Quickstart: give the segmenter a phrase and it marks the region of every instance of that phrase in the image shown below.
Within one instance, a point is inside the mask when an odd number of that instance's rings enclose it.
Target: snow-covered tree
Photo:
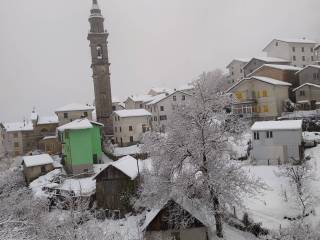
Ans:
[[[146,134],[144,141],[144,151],[149,153],[153,161],[153,172],[145,175],[144,182],[138,204],[152,206],[173,192],[183,195],[207,208],[215,217],[217,237],[223,237],[223,224],[224,210],[235,205],[242,206],[243,195],[254,194],[264,186],[259,180],[249,174],[236,162],[230,160],[229,136],[237,137],[247,128],[246,124],[239,119],[225,112],[225,108],[230,102],[230,98],[222,94],[218,88],[219,81],[214,81],[215,79],[207,79],[205,75],[201,79],[194,82],[194,94],[191,101],[187,105],[178,107],[174,119],[170,124],[166,134],[152,133]]]

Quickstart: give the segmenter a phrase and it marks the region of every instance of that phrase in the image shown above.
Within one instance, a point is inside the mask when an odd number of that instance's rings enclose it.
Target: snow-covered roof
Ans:
[[[301,88],[305,86],[309,86],[313,87],[320,88],[320,85],[318,85],[310,83],[307,83],[303,84],[300,86],[292,90],[292,91],[296,92],[295,91],[300,89]]]
[[[303,68],[293,66],[291,65],[274,64],[273,64],[265,64],[263,65],[253,72],[253,73],[265,66],[277,69],[283,70],[294,71],[298,71],[302,69]]]
[[[160,94],[156,96],[155,96],[153,100],[146,105],[151,105],[159,102],[164,99],[168,96],[169,96],[169,95],[165,93],[161,93],[163,94]]]
[[[261,81],[269,84],[281,86],[289,86],[293,85],[287,82],[282,81],[267,77],[257,76],[251,76],[253,77],[245,78],[236,83],[227,90],[227,92],[231,92],[230,91],[241,83],[245,81],[251,80],[253,79]]]
[[[228,64],[226,68],[229,68],[231,64],[232,65],[235,61],[236,62],[248,63],[251,59],[252,58],[250,58],[236,58],[234,59]]]
[[[45,117],[40,116],[38,120],[37,124],[48,124],[55,123],[59,123],[58,117],[55,115],[51,115],[53,116],[43,116]]]
[[[58,137],[56,136],[45,136],[42,140],[55,139]]]
[[[31,131],[33,130],[33,126],[32,122],[29,122],[25,121],[23,122],[19,122],[7,123],[3,123],[4,126],[7,132],[24,131]]]
[[[264,51],[266,51],[269,46],[275,41],[279,41],[288,43],[289,44],[297,43],[300,44],[314,44],[318,43],[314,40],[312,40],[304,38],[291,39],[289,38],[278,38],[271,40],[266,46],[263,50]]]
[[[291,62],[287,60],[281,58],[269,57],[261,56],[263,57],[255,57],[252,59],[256,59],[266,62],[271,62],[269,63],[276,62]]]
[[[61,112],[78,111],[88,111],[92,110],[93,112],[94,108],[94,107],[89,105],[85,105],[76,103],[73,103],[69,104],[57,109],[55,112]]]
[[[128,156],[123,157],[116,161],[111,163],[110,165],[111,165],[119,170],[125,174],[133,180],[138,176],[138,164],[136,159],[128,155]]]
[[[26,167],[31,167],[45,165],[49,164],[53,164],[53,159],[49,156],[51,155],[45,154],[39,154],[41,155],[24,156],[23,158],[23,162]]]
[[[320,69],[320,65],[309,65],[303,68],[297,72],[295,73],[298,74],[303,71],[306,70],[306,69],[312,67],[310,68],[315,68]]]
[[[132,100],[135,102],[148,102],[153,100],[154,96],[150,95],[133,95],[128,98]]]
[[[90,121],[86,118],[82,119],[78,119],[66,124],[59,127],[58,126],[58,131],[71,130],[84,129],[88,129],[93,128],[91,121]]]
[[[94,178],[93,177],[90,177],[86,178],[73,178],[67,179],[59,186],[55,188],[58,189],[70,192],[75,192],[73,193],[77,196],[81,196],[94,194],[94,193],[96,189],[96,182]]]
[[[185,84],[187,85],[183,85],[177,88],[178,91],[184,91],[193,90],[194,88],[195,87],[191,84]]]
[[[118,115],[120,117],[124,117],[122,118],[129,117],[138,117],[147,116],[151,116],[151,113],[144,109],[126,109],[122,110],[114,111],[114,114]]]
[[[302,120],[285,120],[281,121],[259,121],[254,123],[251,128],[252,131],[256,131],[273,130],[298,130],[302,129]]]
[[[141,153],[141,147],[144,145],[140,144],[138,145],[134,145],[126,147],[116,147],[114,148],[114,152],[113,154],[118,157],[124,156],[127,155],[132,155],[136,154]]]

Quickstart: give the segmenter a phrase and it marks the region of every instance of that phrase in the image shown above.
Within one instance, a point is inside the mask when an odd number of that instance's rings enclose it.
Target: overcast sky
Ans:
[[[112,97],[124,98],[128,95],[142,93],[155,86],[176,87],[189,82],[202,72],[224,67],[235,57],[263,56],[261,49],[274,37],[295,38],[305,37],[320,41],[320,0],[166,0],[98,0],[105,19],[105,27],[109,33],[109,56],[111,64]],[[34,106],[41,115],[52,114],[56,108],[72,102],[92,103],[94,94],[91,75],[89,43],[86,39],[89,27],[88,18],[92,0],[0,0],[0,121],[18,121],[28,116]]]

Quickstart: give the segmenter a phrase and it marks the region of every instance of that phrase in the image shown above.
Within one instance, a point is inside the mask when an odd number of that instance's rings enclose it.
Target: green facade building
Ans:
[[[85,119],[78,119],[73,121],[58,128],[59,134],[59,138],[62,143],[63,147],[63,156],[65,168],[68,174],[79,175],[93,172],[93,164],[100,163],[102,162],[101,132],[102,124]]]

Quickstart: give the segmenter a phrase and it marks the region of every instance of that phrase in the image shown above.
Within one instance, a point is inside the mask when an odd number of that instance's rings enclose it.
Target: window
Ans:
[[[122,132],[122,128],[120,127],[119,126],[119,131]]]
[[[254,132],[254,140],[259,140],[259,132]]]
[[[88,112],[84,112],[83,115],[84,117],[88,117]]]
[[[296,61],[296,56],[293,56],[293,61]]]
[[[160,121],[162,121],[167,120],[167,116],[165,115],[160,115],[159,119],[160,117]]]
[[[113,112],[114,111],[116,110],[116,106],[113,105],[112,108]]]
[[[117,116],[116,117],[115,115],[114,120],[117,121]]]
[[[41,166],[41,173],[46,173],[46,171],[45,166]]]
[[[157,121],[157,117],[155,115],[154,117],[154,121]]]
[[[304,90],[300,90],[300,96],[305,96],[305,91]]]
[[[302,56],[302,61],[305,61],[305,56]]]
[[[180,232],[171,232],[171,239],[176,240],[180,240],[181,239],[180,234]]]
[[[97,54],[97,59],[102,59],[103,55],[102,48],[101,46],[97,46],[96,48]]]
[[[133,136],[130,136],[130,141],[132,144],[133,140]]]
[[[98,163],[98,158],[97,154],[93,154],[93,163],[96,164]]]
[[[267,97],[267,90],[263,90],[262,92],[262,96],[265,97]]]
[[[164,111],[164,106],[160,106],[160,111]]]
[[[268,105],[264,105],[263,108],[263,112],[269,112]]]
[[[65,119],[69,118],[68,117],[68,113],[65,113],[63,114]]]
[[[129,126],[129,131],[133,131],[133,127],[131,126]]]
[[[14,133],[13,136],[14,138],[18,138],[18,133]]]
[[[173,101],[176,101],[176,96],[174,95],[173,97]]]
[[[143,104],[140,104],[140,108],[143,108]]]
[[[313,52],[313,48],[311,46],[310,51]]]
[[[182,101],[185,101],[185,95],[182,95]]]
[[[314,56],[311,56],[311,61],[314,61]]]
[[[276,41],[275,46],[278,46],[279,45],[278,41]]]
[[[14,142],[14,147],[19,147],[19,143],[18,142]]]
[[[271,131],[267,131],[266,134],[266,138],[273,138],[273,132]]]
[[[292,50],[294,53],[295,51],[295,47],[293,45]]]
[[[317,78],[317,74],[315,73],[313,73],[313,79],[315,80]]]
[[[301,51],[304,52],[304,47],[301,47]]]
[[[236,98],[240,100],[242,99],[242,93],[240,92],[235,92]]]

